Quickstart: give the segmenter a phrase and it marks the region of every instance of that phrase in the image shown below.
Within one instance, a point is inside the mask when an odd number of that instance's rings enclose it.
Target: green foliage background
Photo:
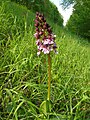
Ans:
[[[76,4],[75,2],[73,13],[70,18],[67,24],[67,28],[74,33],[80,36],[90,39],[90,1],[88,0],[79,0],[81,1],[76,1]]]
[[[0,120],[57,120],[90,120],[90,53],[90,45],[86,39],[79,38],[79,37],[72,34],[68,31],[68,32],[63,29],[59,25],[54,23],[51,19],[47,19],[47,20],[53,28],[53,32],[57,35],[56,39],[58,54],[56,55],[51,52],[52,60],[52,67],[51,96],[52,108],[49,119],[45,116],[40,108],[39,108],[42,101],[46,100],[47,96],[47,78],[48,80],[47,71],[47,56],[43,55],[39,57],[37,55],[37,50],[35,42],[36,42],[33,35],[35,32],[34,24],[35,14],[32,10],[28,10],[27,8],[23,6],[10,1],[6,2],[5,0],[0,0],[0,57],[0,112]],[[44,118],[41,118],[43,114]]]
[[[51,19],[49,20],[60,25],[61,26],[63,26],[63,19],[61,15],[58,11],[57,7],[52,3],[48,0],[10,0],[16,2],[17,3],[25,6],[30,10],[34,11],[32,12],[37,12],[37,11],[44,14],[46,18]]]

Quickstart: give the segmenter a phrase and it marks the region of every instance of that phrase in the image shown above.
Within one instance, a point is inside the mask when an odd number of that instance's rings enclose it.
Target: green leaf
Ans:
[[[44,101],[43,101],[40,106],[40,108],[45,115],[47,115],[47,112],[48,114],[51,110],[51,102],[48,100]]]
[[[17,111],[22,105],[25,101],[23,99],[22,101],[17,107],[15,110],[14,115],[15,115]]]

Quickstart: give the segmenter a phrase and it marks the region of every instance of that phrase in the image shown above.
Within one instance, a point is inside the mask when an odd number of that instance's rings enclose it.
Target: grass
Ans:
[[[0,108],[0,119],[3,120],[48,120],[46,119],[55,120],[90,120],[90,53],[90,43],[83,39],[71,34],[71,33],[67,32],[59,27],[58,25],[51,23],[53,30],[57,36],[56,41],[58,48],[58,55],[52,54],[52,69],[51,94],[52,110],[50,114],[50,118],[43,117],[45,118],[40,117],[40,113],[43,114],[41,109],[39,107],[42,101],[46,100],[47,96],[47,56],[43,55],[37,58],[37,49],[35,44],[35,40],[33,36],[34,32],[34,19],[35,15],[30,11],[29,11],[24,7],[14,4],[16,3],[6,2],[0,8],[0,66],[1,64],[0,71],[0,103],[1,101]],[[25,11],[26,16],[22,17]]]

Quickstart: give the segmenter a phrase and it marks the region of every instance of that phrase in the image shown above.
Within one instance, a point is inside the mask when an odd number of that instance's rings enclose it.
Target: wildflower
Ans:
[[[55,41],[55,39],[56,35],[53,34],[50,26],[46,21],[46,19],[45,19],[43,14],[41,14],[38,12],[36,12],[36,17],[35,21],[36,33],[35,32],[34,36],[36,39],[36,43],[38,50],[37,55],[40,55],[41,52],[45,53],[43,54],[48,54],[52,51],[54,50],[54,52],[56,52],[56,48],[57,48]]]

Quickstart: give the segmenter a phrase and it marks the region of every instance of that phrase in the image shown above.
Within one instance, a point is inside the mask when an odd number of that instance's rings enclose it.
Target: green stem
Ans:
[[[48,55],[48,93],[47,100],[50,100],[50,87],[51,75],[51,61],[50,52]]]

